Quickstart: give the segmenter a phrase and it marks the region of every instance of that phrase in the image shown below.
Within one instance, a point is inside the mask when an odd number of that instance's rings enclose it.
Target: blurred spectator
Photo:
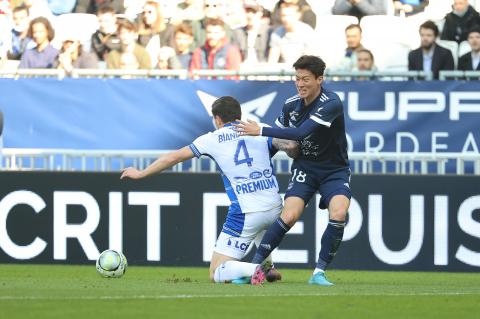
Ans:
[[[54,67],[54,64],[58,55],[58,50],[53,47],[50,43],[54,37],[55,33],[48,19],[43,17],[39,17],[32,20],[29,25],[28,36],[34,40],[36,47],[32,49],[27,49],[23,54],[18,68],[50,68]]]
[[[432,71],[434,79],[438,79],[440,70],[454,70],[454,63],[453,56],[450,50],[440,46],[435,41],[439,34],[438,28],[434,22],[430,21],[427,21],[421,25],[419,30],[421,41],[421,47],[409,52],[408,59],[408,70],[425,71]]]
[[[374,58],[373,54],[370,50],[366,49],[359,49],[356,53],[357,60],[356,67],[353,69],[356,71],[376,71],[377,69],[374,64]],[[377,78],[373,76],[363,77],[364,76],[360,77],[356,77],[355,80],[374,80]]]
[[[145,48],[138,44],[137,43],[138,36],[137,29],[136,25],[126,19],[119,24],[118,30],[120,41],[121,46],[120,50],[112,50],[107,56],[106,60],[108,69],[119,69],[121,66],[121,57],[123,53],[132,53],[136,58],[139,64],[140,69],[151,69],[151,62],[150,57]]]
[[[280,5],[284,2],[289,3],[293,3],[298,5],[301,16],[299,20],[309,25],[314,29],[316,25],[316,14],[312,10],[310,6],[306,0],[279,0],[276,4],[271,15],[271,24],[275,27],[281,25],[280,10]]]
[[[192,29],[190,25],[186,23],[182,23],[176,26],[174,39],[175,43],[176,55],[180,63],[182,69],[189,69],[190,67],[193,52],[190,49],[193,42],[193,33]]]
[[[179,60],[174,49],[171,47],[166,46],[161,48],[157,56],[156,55],[156,60],[152,61],[152,66],[153,68],[165,70],[170,69],[183,69],[182,65]]]
[[[48,0],[48,5],[51,11],[54,15],[58,15],[72,12],[75,6],[77,1],[75,0]]]
[[[124,0],[77,0],[77,2],[74,11],[76,13],[84,13],[97,14],[100,9],[105,6],[113,7],[114,13],[121,14],[125,13]]]
[[[105,6],[98,11],[97,16],[99,23],[99,29],[92,36],[91,43],[92,41],[92,51],[96,53],[99,60],[104,61],[108,53],[113,50],[120,50],[120,40],[118,35],[117,26],[117,21],[113,7]]]
[[[246,16],[246,26],[233,30],[235,38],[243,57],[244,63],[254,64],[258,62],[266,62],[268,57],[269,44],[271,29],[263,20],[263,8],[254,0],[244,0],[244,8]]]
[[[7,17],[0,8],[0,68],[2,68],[3,64],[3,62],[5,62],[7,58],[7,53],[9,50],[11,46],[11,42],[10,33],[11,31],[8,17]]]
[[[174,29],[172,25],[165,23],[162,13],[161,5],[156,1],[146,1],[142,13],[139,17],[138,30],[139,36],[138,43],[145,47],[147,46],[152,38],[156,37],[156,44],[159,48],[162,46],[172,46],[173,41]]]
[[[22,5],[14,8],[12,15],[14,25],[11,31],[11,46],[9,50],[7,55],[8,59],[15,60],[20,60],[23,53],[26,49],[31,49],[35,47],[35,44],[29,36],[28,38],[28,32],[30,21],[28,9],[26,6]]]
[[[98,68],[98,60],[96,54],[89,52],[83,51],[82,46],[79,40],[71,37],[64,40],[59,54],[55,65],[57,68],[65,70],[67,73],[71,73],[75,69],[94,69]]]
[[[136,70],[140,68],[140,64],[137,58],[133,52],[122,52],[119,57],[120,65],[119,69],[130,70]]]
[[[480,26],[476,26],[469,30],[467,39],[472,51],[465,54],[459,58],[458,65],[458,69],[463,71],[472,70],[480,71]]]
[[[196,20],[200,20],[204,18],[203,5],[203,0],[183,0],[178,3],[176,11],[172,18],[170,22],[175,25],[177,25],[183,22],[193,21]]]
[[[206,19],[219,19],[224,21],[224,27],[226,35],[231,43],[234,43],[233,33],[232,30],[228,24],[225,24],[225,20],[224,20],[227,15],[227,11],[223,0],[204,0],[204,15],[205,17],[201,20],[196,20],[192,21],[192,28],[194,36],[194,42],[192,46],[192,49],[202,46],[206,40]]]
[[[362,48],[364,49],[359,49],[356,53],[357,61],[356,65],[355,70],[362,71],[373,71],[377,69],[374,65],[374,58],[373,54],[370,50],[366,49]]]
[[[446,15],[442,33],[440,38],[443,40],[455,41],[459,43],[467,39],[467,31],[476,25],[480,25],[480,17],[478,12],[469,4],[468,0],[454,0],[452,13],[451,12]]]
[[[346,27],[345,30],[346,46],[347,44],[343,58],[339,64],[331,67],[333,69],[346,71],[350,71],[356,68],[357,62],[357,51],[365,49],[361,43],[362,39],[362,30],[359,24],[351,24]]]
[[[23,3],[28,9],[30,18],[33,19],[39,17],[44,17],[50,20],[54,18],[52,12],[49,7],[47,0],[24,0]]]
[[[268,63],[276,63],[281,62],[289,64],[293,64],[301,55],[312,53],[313,49],[312,43],[315,38],[314,30],[307,24],[300,21],[300,15],[298,4],[283,2],[280,7],[280,14],[282,25],[274,30],[271,36],[269,53],[268,58]]]
[[[416,14],[424,11],[426,6],[428,6],[429,2],[429,0],[394,0],[395,15],[398,16],[408,16]]]
[[[332,9],[332,13],[336,15],[350,15],[355,16],[360,20],[363,16],[372,15],[385,15],[387,12],[387,0],[336,0]]]
[[[198,48],[193,52],[190,70],[209,69],[239,70],[241,62],[242,62],[240,50],[233,44],[231,44],[226,34],[225,27],[225,23],[219,19],[208,19],[205,21],[206,33],[206,41],[204,45]]]

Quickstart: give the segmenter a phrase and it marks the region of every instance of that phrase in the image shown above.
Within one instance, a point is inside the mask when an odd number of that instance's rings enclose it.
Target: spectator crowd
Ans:
[[[480,70],[480,16],[477,10],[480,5],[480,1],[456,0],[237,0],[6,0],[0,0],[0,67],[12,64],[19,68],[59,68],[71,73],[73,69],[185,69],[189,70],[210,69],[237,70],[243,68],[274,67],[283,63],[290,65],[302,54],[318,55],[326,60],[328,69],[347,71],[367,71],[385,69],[431,71],[435,79],[441,70]],[[415,30],[414,42],[401,40],[403,30]],[[390,31],[397,21],[400,25],[398,34]],[[385,38],[373,34],[384,32]],[[334,32],[341,29],[341,36]],[[363,42],[367,37],[371,41]]]

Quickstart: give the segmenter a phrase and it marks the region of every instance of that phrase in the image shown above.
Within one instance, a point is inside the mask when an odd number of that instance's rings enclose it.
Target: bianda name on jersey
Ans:
[[[221,170],[226,192],[232,202],[232,206],[238,205],[240,209],[243,213],[265,211],[279,206],[282,202],[279,193],[278,183],[274,174],[270,156],[272,149],[272,139],[267,137],[258,137],[242,136],[235,132],[232,125],[228,124],[222,128],[213,132],[208,133],[197,138],[190,146],[190,147],[197,158],[204,154],[214,159]]]

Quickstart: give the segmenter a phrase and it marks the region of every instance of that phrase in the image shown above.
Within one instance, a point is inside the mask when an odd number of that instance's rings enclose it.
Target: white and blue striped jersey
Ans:
[[[234,214],[268,211],[282,204],[278,184],[271,161],[272,145],[272,137],[255,137],[239,135],[231,124],[227,124],[222,128],[200,136],[189,146],[196,157],[205,155],[214,159],[222,172],[222,176],[226,192],[232,204],[229,211],[229,215]]]

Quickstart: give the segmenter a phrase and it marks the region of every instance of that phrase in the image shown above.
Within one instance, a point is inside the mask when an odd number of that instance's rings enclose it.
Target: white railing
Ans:
[[[97,171],[101,172],[118,171],[129,166],[144,168],[161,155],[170,151],[136,150],[79,150],[57,149],[27,149],[5,148],[3,152],[3,159],[0,163],[0,169],[9,171],[24,170],[67,171]],[[386,174],[438,174],[442,175],[447,173],[480,175],[480,154],[470,153],[407,153],[385,152],[374,153],[352,152],[349,155],[352,171],[358,174],[369,174],[373,173]],[[171,171],[178,172],[217,172],[216,163],[208,157],[198,159],[196,158],[174,166]],[[283,153],[279,153],[272,159],[277,173],[288,173],[292,160]]]
[[[194,79],[221,79],[254,80],[287,81],[293,80],[296,72],[289,66],[280,63],[280,65],[254,68],[244,68],[238,71],[232,70],[196,70],[192,71],[184,70],[160,70],[154,69],[132,70],[108,69],[74,69],[71,73],[67,74],[64,70],[58,69],[0,69],[0,77],[9,78],[34,77],[53,77],[61,79],[66,77],[79,78],[123,78],[127,79],[146,78]],[[372,79],[387,80],[429,79],[433,79],[431,72],[417,71],[339,71],[326,69],[325,73],[325,77],[330,80]]]

